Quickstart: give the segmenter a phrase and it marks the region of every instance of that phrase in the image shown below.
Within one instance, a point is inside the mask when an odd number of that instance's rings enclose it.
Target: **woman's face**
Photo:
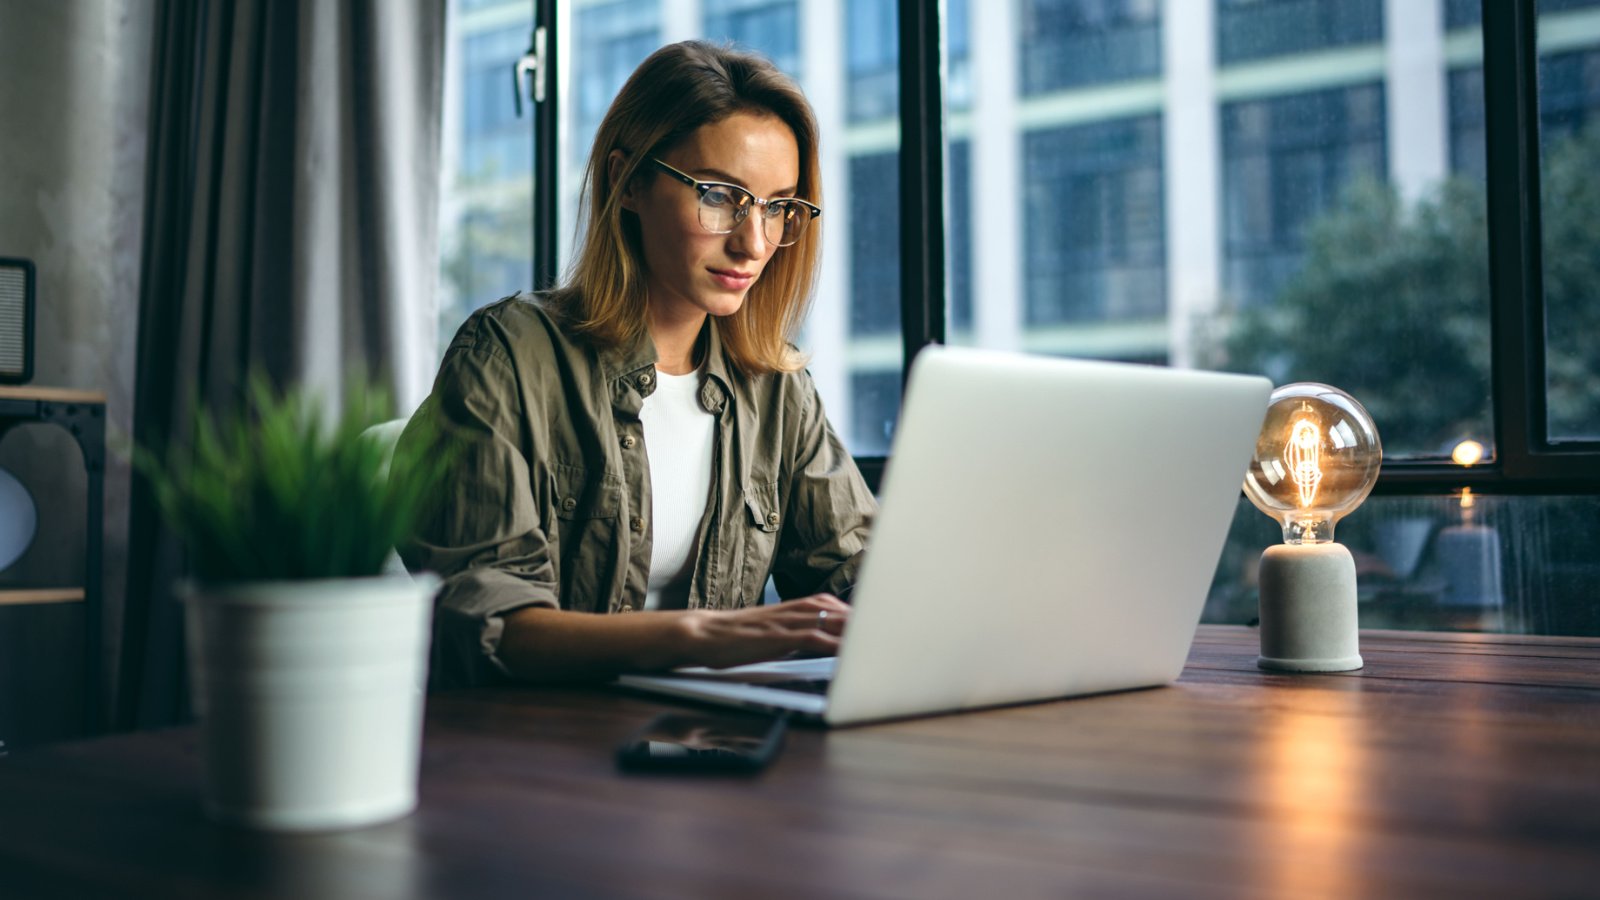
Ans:
[[[736,312],[778,247],[763,233],[760,210],[754,211],[727,234],[708,233],[700,223],[698,190],[643,160],[643,165],[654,171],[645,188],[626,191],[621,205],[638,214],[652,314],[674,319],[701,315],[726,316]],[[741,112],[695,130],[685,142],[658,157],[662,162],[698,180],[730,183],[744,188],[759,198],[795,197],[799,178],[799,151],[793,132],[782,120],[770,114]]]

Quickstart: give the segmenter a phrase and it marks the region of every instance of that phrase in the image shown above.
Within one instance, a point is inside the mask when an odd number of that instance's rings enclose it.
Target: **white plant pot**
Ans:
[[[207,812],[220,821],[272,830],[297,831],[351,828],[403,817],[415,807],[435,576],[368,578],[186,586],[184,596],[194,703],[201,720]]]

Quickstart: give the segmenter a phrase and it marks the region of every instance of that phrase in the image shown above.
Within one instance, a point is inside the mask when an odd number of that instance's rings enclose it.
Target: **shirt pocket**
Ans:
[[[621,484],[614,479],[591,475],[581,467],[557,465],[553,473],[553,496],[562,608],[579,611],[607,610],[620,552],[618,546],[618,520],[621,503]]]
[[[778,483],[774,481],[758,483],[745,489],[743,498],[745,507],[743,560],[739,581],[741,605],[747,606],[760,604],[771,568],[783,519],[778,498]]]

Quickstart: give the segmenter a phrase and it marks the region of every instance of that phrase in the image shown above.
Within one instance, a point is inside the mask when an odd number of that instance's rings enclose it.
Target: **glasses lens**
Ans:
[[[791,201],[776,201],[768,205],[765,221],[765,234],[768,239],[780,246],[789,246],[796,242],[803,234],[812,217],[811,209],[800,203]]]
[[[753,201],[753,196],[736,188],[718,185],[713,185],[704,189],[700,196],[699,217],[703,228],[712,233],[723,234],[733,231],[739,220],[743,218],[741,211],[748,208]]]

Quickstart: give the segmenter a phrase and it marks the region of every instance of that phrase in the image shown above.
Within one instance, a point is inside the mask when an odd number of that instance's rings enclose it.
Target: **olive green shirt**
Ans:
[[[508,673],[497,655],[505,613],[529,605],[609,615],[642,609],[651,562],[651,482],[639,411],[655,386],[656,350],[648,335],[631,347],[599,347],[569,330],[534,295],[522,294],[480,309],[460,328],[445,355],[433,388],[399,441],[423,441],[423,421],[455,442],[445,500],[400,553],[409,569],[435,571],[444,578],[436,603],[432,670],[436,687],[503,681]],[[703,334],[707,375],[698,400],[716,419],[711,495],[699,527],[688,608],[732,609],[761,603],[769,574],[784,598],[826,591],[844,597],[853,586],[876,505],[851,456],[833,432],[808,372],[745,377],[725,357],[713,317]]]

